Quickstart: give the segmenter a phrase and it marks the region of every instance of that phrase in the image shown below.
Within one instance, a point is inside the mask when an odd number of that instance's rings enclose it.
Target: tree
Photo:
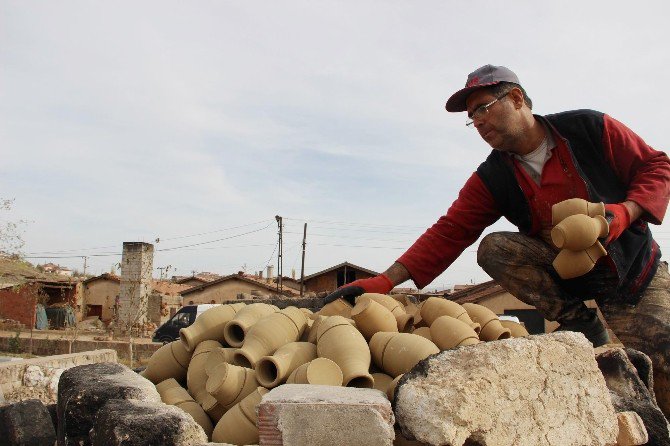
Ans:
[[[13,221],[6,218],[6,214],[10,212],[14,203],[14,199],[8,199],[0,198],[0,251],[9,254],[19,254],[20,250],[24,245],[24,241],[22,237],[22,229],[28,222],[24,220]]]

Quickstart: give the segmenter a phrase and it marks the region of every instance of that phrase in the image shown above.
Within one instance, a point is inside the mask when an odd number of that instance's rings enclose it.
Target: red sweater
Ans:
[[[478,175],[473,173],[459,193],[458,197],[446,213],[414,243],[397,261],[407,269],[418,288],[423,288],[449,267],[467,247],[473,244],[486,228],[498,220],[501,216],[493,197]],[[628,185],[627,199],[636,202],[644,209],[643,219],[651,223],[660,224],[665,214],[670,196],[670,161],[665,153],[653,149],[631,130],[621,123],[606,115],[604,119],[603,144],[606,158],[622,183]],[[516,161],[515,175],[517,180],[530,205],[532,225],[530,235],[538,235],[541,229],[548,229],[551,223],[551,205],[569,198],[588,198],[584,181],[579,175],[561,135],[554,135],[557,142],[551,157],[544,166],[539,187]]]

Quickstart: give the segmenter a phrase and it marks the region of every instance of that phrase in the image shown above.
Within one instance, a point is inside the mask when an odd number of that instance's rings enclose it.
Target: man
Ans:
[[[654,150],[632,131],[609,116],[590,110],[580,110],[541,116],[532,114],[532,103],[515,74],[505,67],[486,65],[469,74],[465,87],[452,95],[445,105],[448,112],[468,112],[468,122],[494,150],[467,181],[447,213],[430,228],[382,275],[352,282],[328,296],[327,301],[342,297],[351,301],[364,292],[388,293],[394,286],[411,278],[422,289],[446,269],[466,248],[477,240],[485,228],[503,216],[518,227],[519,232],[492,233],[483,238],[478,249],[478,264],[506,290],[525,303],[535,306],[546,319],[558,321],[562,329],[582,332],[596,347],[609,342],[608,334],[595,311],[587,308],[583,301],[595,298],[610,327],[625,345],[646,352],[653,361],[658,402],[666,415],[670,414],[670,278],[666,262],[660,262],[661,253],[648,228],[648,223],[660,224],[667,209],[670,191],[670,161],[665,153]],[[605,203],[610,232],[602,242],[608,252],[588,274],[574,279],[562,280],[551,265],[559,251],[550,240],[552,205],[570,198]]]

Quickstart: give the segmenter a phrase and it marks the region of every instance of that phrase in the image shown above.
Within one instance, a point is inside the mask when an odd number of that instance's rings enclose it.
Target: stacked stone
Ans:
[[[211,309],[201,315],[192,326],[180,330],[180,340],[164,346],[153,355],[142,375],[155,384],[164,403],[174,405],[191,414],[212,441],[233,444],[253,444],[258,442],[257,408],[263,396],[269,390],[284,384],[301,384],[372,388],[380,390],[392,401],[397,382],[420,361],[441,351],[475,343],[511,337],[511,329],[503,327],[495,315],[484,307],[472,304],[462,306],[444,299],[431,298],[422,305],[409,296],[396,296],[368,293],[358,297],[355,307],[341,299],[325,305],[318,313],[290,306],[281,310],[275,306],[263,303],[222,305]],[[521,337],[528,333],[519,325],[514,331]]]

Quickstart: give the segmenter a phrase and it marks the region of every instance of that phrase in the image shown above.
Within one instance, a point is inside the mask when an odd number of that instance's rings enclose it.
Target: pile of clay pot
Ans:
[[[191,326],[180,331],[180,340],[165,345],[155,352],[142,375],[154,383],[164,403],[177,406],[193,416],[213,442],[243,445],[258,443],[256,408],[264,394],[274,387],[287,383],[359,387],[380,389],[392,400],[397,381],[421,360],[439,351],[486,341],[529,335],[521,325],[506,321],[499,321],[495,314],[483,306],[472,304],[460,305],[442,298],[432,297],[420,304],[410,297],[367,293],[359,297],[353,307],[342,299],[329,303],[316,313],[292,306],[281,310],[272,305],[257,303],[247,305],[240,303],[217,306],[200,315]]]

